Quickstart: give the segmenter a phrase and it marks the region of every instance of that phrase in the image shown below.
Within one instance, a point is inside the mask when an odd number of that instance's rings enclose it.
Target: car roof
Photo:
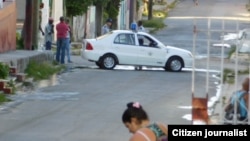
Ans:
[[[135,33],[134,31],[130,30],[112,30],[113,33]],[[136,33],[141,33],[145,34],[143,33],[147,34],[149,34],[144,32],[138,31]]]

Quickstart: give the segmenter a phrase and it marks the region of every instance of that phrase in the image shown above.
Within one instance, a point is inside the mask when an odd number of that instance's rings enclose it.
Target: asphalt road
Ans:
[[[225,47],[223,54],[221,48],[222,47],[216,47],[212,45],[217,44],[222,44],[223,42],[220,37],[229,33],[236,33],[240,30],[246,28],[250,26],[249,21],[249,12],[247,12],[245,6],[250,1],[244,0],[206,0],[199,0],[199,6],[193,6],[193,1],[189,0],[181,0],[179,4],[173,10],[169,12],[169,16],[165,21],[166,27],[158,32],[154,35],[165,44],[174,46],[189,50],[193,52],[196,56],[198,58],[209,56],[214,57],[221,57],[224,53],[224,57],[227,57],[230,50],[230,48]],[[194,34],[194,25],[196,28],[196,34]],[[225,41],[224,43],[229,43]]]
[[[162,70],[143,69],[142,71],[136,71],[130,66],[123,67],[119,66],[114,71],[103,70],[97,69],[93,63],[84,61],[78,56],[73,56],[74,64],[68,64],[68,71],[48,81],[43,81],[38,84],[40,88],[33,91],[24,91],[12,96],[13,101],[1,106],[0,115],[0,140],[7,141],[45,141],[51,140],[56,141],[83,141],[94,141],[99,140],[108,141],[112,140],[121,141],[129,140],[130,134],[121,122],[121,116],[126,107],[126,103],[132,101],[139,101],[147,111],[152,121],[161,121],[170,124],[191,124],[191,94],[193,93],[197,96],[203,97],[208,93],[211,100],[217,93],[218,79],[213,76],[220,70],[219,61],[214,61],[218,64],[211,64],[212,68],[207,76],[206,60],[201,59],[195,73],[195,87],[192,86],[192,70],[184,69],[184,71],[179,73],[166,72]],[[168,27],[158,32],[155,36],[164,42],[174,45],[186,45],[181,48],[192,49],[192,19],[186,20],[178,20],[174,17],[196,14],[200,14],[204,12],[203,16],[208,15],[223,13],[218,11],[223,10],[229,15],[228,8],[235,8],[231,14],[240,13],[247,0],[230,1],[200,0],[199,6],[203,6],[199,13],[194,9],[192,1],[182,0],[174,10],[170,12],[170,17],[166,20]],[[199,39],[201,46],[197,46],[197,53],[205,55],[207,49],[202,47],[208,45],[206,41]],[[204,28],[207,20],[201,22]],[[207,77],[210,78],[207,85]],[[45,87],[48,83],[50,85]]]

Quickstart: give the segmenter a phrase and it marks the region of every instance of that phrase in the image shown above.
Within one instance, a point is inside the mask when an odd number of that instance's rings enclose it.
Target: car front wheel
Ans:
[[[104,55],[101,60],[100,62],[101,68],[105,69],[109,69],[109,70],[113,69],[116,65],[116,57],[114,55],[108,54],[106,55]]]
[[[181,71],[183,66],[183,62],[181,58],[177,57],[173,57],[169,59],[166,64],[165,70],[176,72],[180,72]]]
[[[100,68],[101,68],[101,64],[99,62],[95,62],[96,65]]]

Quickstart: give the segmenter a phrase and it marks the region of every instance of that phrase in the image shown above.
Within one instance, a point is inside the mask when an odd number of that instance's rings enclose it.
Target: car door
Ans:
[[[140,64],[139,63],[137,58],[138,54],[140,51],[139,46],[136,45],[135,38],[135,34],[133,33],[119,33],[114,39],[113,47],[114,49],[115,54],[118,58],[119,62],[119,64],[136,65]]]
[[[138,32],[137,37],[137,38],[140,48],[140,50],[138,54],[138,63],[139,61],[141,65],[154,66],[165,66],[166,60],[167,51],[157,45],[158,42],[153,39],[150,37],[146,35],[140,34]]]

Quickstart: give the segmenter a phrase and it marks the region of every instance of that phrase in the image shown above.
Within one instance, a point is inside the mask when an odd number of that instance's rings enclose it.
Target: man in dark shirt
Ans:
[[[65,22],[64,19],[64,17],[60,17],[60,24],[59,22],[56,26],[57,36],[57,46],[56,57],[56,61],[62,64],[64,64],[65,54],[66,42],[67,41],[66,38],[67,38],[68,26]]]

